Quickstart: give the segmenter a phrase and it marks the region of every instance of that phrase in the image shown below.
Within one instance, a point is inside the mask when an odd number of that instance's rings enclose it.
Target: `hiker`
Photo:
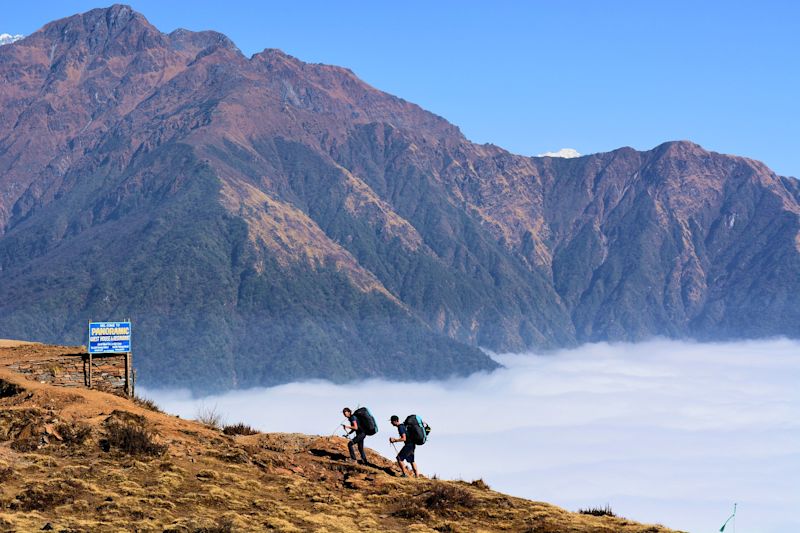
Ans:
[[[390,437],[390,443],[403,442],[404,444],[397,456],[396,459],[402,473],[402,477],[408,477],[408,473],[403,461],[407,461],[411,466],[415,478],[419,476],[414,454],[416,446],[416,444],[409,439],[406,424],[400,423],[398,415],[392,415],[390,419],[391,424],[398,428],[399,439]]]
[[[350,456],[352,461],[357,461],[354,449],[357,445],[361,458],[360,463],[366,465],[370,464],[367,459],[364,448],[364,440],[366,436],[375,434],[378,430],[374,419],[368,409],[364,407],[358,409],[353,413],[350,408],[346,407],[342,411],[343,415],[348,419],[350,425],[342,424],[342,426],[349,434],[356,433],[355,437],[349,441],[348,446]]]

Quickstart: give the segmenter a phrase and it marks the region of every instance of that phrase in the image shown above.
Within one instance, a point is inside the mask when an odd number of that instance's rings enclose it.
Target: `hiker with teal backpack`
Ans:
[[[369,465],[364,448],[364,439],[368,436],[376,434],[378,430],[377,425],[374,418],[366,407],[360,407],[354,412],[347,407],[342,410],[344,416],[348,419],[349,425],[343,423],[342,426],[349,434],[356,433],[355,437],[349,441],[348,446],[350,456],[352,461],[357,461],[354,448],[357,446],[361,457],[361,463],[365,465]]]
[[[389,438],[390,443],[403,442],[404,444],[396,458],[403,477],[409,477],[403,461],[409,462],[415,477],[419,477],[419,473],[415,460],[415,449],[417,445],[422,445],[426,442],[428,433],[430,433],[430,427],[422,421],[420,417],[416,415],[409,415],[402,424],[398,416],[394,415],[390,417],[390,421],[398,430],[399,438]]]

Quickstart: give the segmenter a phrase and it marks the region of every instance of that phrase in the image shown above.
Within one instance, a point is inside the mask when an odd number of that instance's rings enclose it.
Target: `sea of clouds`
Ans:
[[[420,414],[433,428],[429,442],[416,453],[422,473],[469,480],[482,478],[496,490],[573,509],[610,505],[616,513],[628,518],[694,532],[717,531],[738,503],[735,525],[739,532],[773,532],[800,531],[800,341],[780,340],[703,344],[662,340],[638,344],[594,344],[546,355],[526,354],[492,355],[505,367],[494,372],[443,381],[410,383],[375,380],[345,384],[316,381],[240,391],[194,399],[187,391],[140,389],[139,394],[153,399],[166,411],[193,419],[201,408],[216,407],[230,424],[241,421],[265,431],[331,434],[341,421],[340,409],[367,405],[379,420],[380,432],[366,441],[368,446],[389,457],[395,455],[387,440],[396,433],[388,422],[389,415]]]

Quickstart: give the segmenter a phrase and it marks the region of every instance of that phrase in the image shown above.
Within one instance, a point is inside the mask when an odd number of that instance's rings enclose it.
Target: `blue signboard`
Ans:
[[[89,322],[89,354],[108,353],[122,353],[131,351],[131,322]]]

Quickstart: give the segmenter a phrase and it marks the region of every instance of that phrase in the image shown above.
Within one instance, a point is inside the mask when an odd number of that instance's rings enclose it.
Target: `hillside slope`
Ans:
[[[392,464],[370,450],[369,456],[375,468],[345,462],[346,440],[340,437],[319,437],[295,434],[261,434],[231,437],[201,424],[158,413],[117,396],[83,389],[63,389],[27,380],[0,367],[0,528],[4,531],[35,531],[48,526],[55,531],[168,531],[179,532],[286,531],[435,531],[466,532],[492,531],[668,533],[665,527],[644,525],[615,517],[598,517],[568,512],[549,504],[524,500],[493,492],[480,483],[395,477]],[[115,441],[115,437],[129,427],[151,431],[150,443],[141,440]],[[126,452],[125,441],[133,452]]]
[[[376,376],[407,379],[443,377],[496,367],[478,346],[496,351],[562,347],[596,340],[638,340],[656,335],[712,339],[800,334],[800,308],[790,296],[800,291],[800,187],[795,179],[778,177],[760,162],[709,152],[689,142],[669,142],[643,153],[629,148],[572,159],[521,157],[491,145],[472,144],[447,120],[367,85],[345,68],[307,63],[272,49],[247,58],[221,33],[179,30],[165,35],[129,7],[116,5],[53,22],[24,39],[0,49],[0,336],[84,344],[86,320],[133,318],[142,380],[152,385],[214,389],[275,384],[302,378],[342,380]]]

